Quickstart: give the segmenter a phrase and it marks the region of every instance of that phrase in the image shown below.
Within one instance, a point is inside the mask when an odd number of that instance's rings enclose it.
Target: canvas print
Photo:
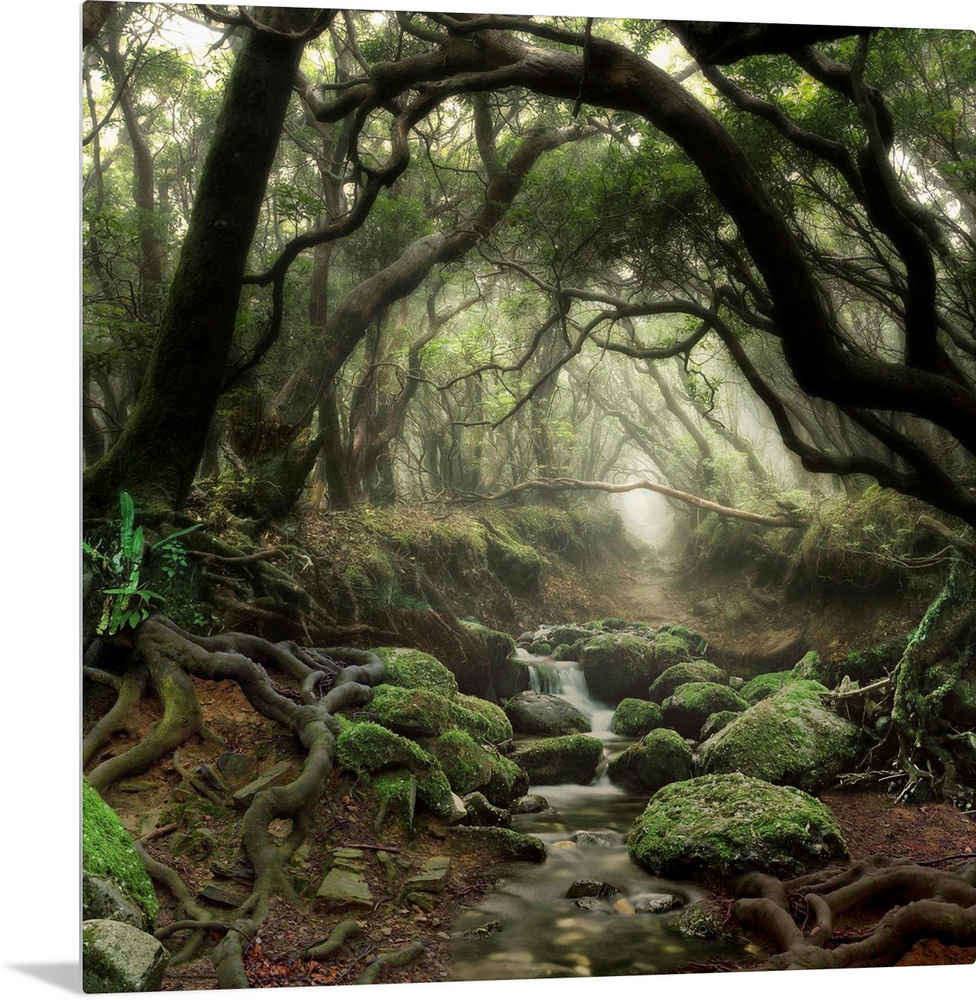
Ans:
[[[788,970],[971,966],[976,950],[976,36],[958,28],[763,23],[540,14],[86,2],[81,9],[82,524],[81,949],[85,992],[138,992],[669,976],[762,970],[789,983]]]

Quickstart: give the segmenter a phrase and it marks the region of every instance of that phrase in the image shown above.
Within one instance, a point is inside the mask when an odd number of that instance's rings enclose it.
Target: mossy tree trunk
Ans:
[[[304,45],[304,37],[267,29],[249,31],[231,71],[214,135],[201,176],[198,193],[146,376],[133,412],[119,440],[106,456],[86,470],[84,484],[86,508],[95,514],[112,506],[123,488],[144,504],[179,508],[185,500],[203,451],[225,372],[246,262]],[[305,27],[316,11],[281,10],[274,13],[287,29]]]
[[[893,672],[894,690],[891,716],[899,746],[899,765],[907,772],[908,780],[904,795],[923,782],[928,782],[938,794],[952,798],[955,791],[957,764],[947,740],[948,734],[943,712],[943,700],[951,691],[964,670],[970,669],[976,655],[976,579],[972,566],[956,556],[944,587],[928,609],[910,638]]]

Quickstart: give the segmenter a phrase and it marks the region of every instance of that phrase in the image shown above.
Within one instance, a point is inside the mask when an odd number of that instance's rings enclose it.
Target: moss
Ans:
[[[339,766],[370,779],[386,771],[407,770],[416,780],[418,798],[436,815],[451,815],[453,804],[450,785],[439,763],[416,743],[375,723],[365,722],[349,725],[336,740],[336,759]]]
[[[604,633],[586,641],[582,651],[580,661],[590,694],[595,698],[608,704],[616,704],[626,697],[640,698],[646,693],[651,682],[656,676],[654,648],[647,640],[628,633]]]
[[[704,741],[719,732],[738,717],[741,713],[737,711],[725,710],[714,713],[707,718],[700,731],[700,739]]]
[[[519,833],[510,829],[499,827],[460,826],[450,831],[450,836],[464,845],[478,844],[490,850],[497,861],[524,861],[541,862],[545,860],[547,855],[545,844],[538,838]]]
[[[516,646],[512,637],[506,634],[489,628],[479,622],[464,620],[461,625],[475,638],[485,651],[487,658],[495,670],[502,668],[508,659],[516,653]]]
[[[690,682],[679,686],[671,696],[665,700],[662,707],[665,725],[673,728],[683,736],[692,739],[698,739],[703,725],[711,714],[721,711],[744,711],[748,706],[748,702],[728,686],[706,682]]]
[[[802,679],[813,680],[823,683],[825,676],[825,665],[819,652],[810,649],[794,666],[791,673],[793,679]]]
[[[902,636],[873,646],[867,649],[851,653],[831,663],[824,664],[821,681],[828,687],[834,687],[846,676],[862,685],[881,678],[891,671],[897,664],[908,642],[908,636]]]
[[[542,567],[542,561],[534,548],[519,541],[507,532],[489,525],[486,530],[487,564],[507,589],[517,593],[529,593],[538,591]]]
[[[370,719],[399,734],[411,737],[418,736],[436,736],[453,727],[457,716],[457,707],[451,699],[430,690],[404,688],[391,684],[382,684],[374,688],[374,696],[364,712]]]
[[[640,737],[664,725],[661,706],[653,702],[634,698],[625,698],[620,702],[615,710],[609,726],[611,732],[621,736]]]
[[[700,901],[684,907],[670,924],[676,930],[684,936],[700,938],[711,940],[722,940],[730,937],[723,924],[720,915],[706,904]]]
[[[659,631],[653,641],[653,653],[654,661],[658,674],[677,664],[690,661],[693,657],[693,647],[685,636],[671,632],[663,632]]]
[[[451,729],[429,742],[428,749],[440,764],[454,792],[462,796],[487,784],[491,777],[492,771],[489,755],[463,730]]]
[[[824,786],[838,773],[850,767],[862,749],[860,729],[824,706],[821,697],[828,689],[814,681],[794,681],[751,707],[701,746],[700,769],[707,774],[737,772],[777,784],[786,784],[812,790]]]
[[[491,775],[485,786],[479,790],[495,805],[507,809],[516,799],[528,793],[530,782],[528,773],[514,761],[509,758],[496,753],[490,753]]]
[[[740,691],[741,696],[749,703],[755,703],[771,695],[782,688],[785,684],[794,679],[793,671],[782,671],[770,673],[760,674],[744,684]]]
[[[459,694],[456,699],[457,707],[477,717],[477,726],[482,734],[480,738],[484,741],[497,745],[506,743],[512,739],[513,735],[511,723],[502,708],[494,703],[471,695]],[[466,726],[461,726],[477,738],[479,734]],[[464,718],[460,712],[455,712],[456,721]]]
[[[386,679],[388,683],[404,688],[421,689],[437,693],[452,699],[458,692],[457,680],[453,673],[435,657],[415,649],[387,647],[379,647],[372,651],[386,663]]]
[[[150,929],[154,928],[158,912],[158,904],[151,881],[135,849],[132,839],[115,813],[88,781],[82,779],[82,870],[94,877],[114,885],[123,896],[139,907],[145,916]]]
[[[667,785],[651,797],[643,814],[637,818],[627,840],[630,857],[653,874],[676,878],[694,877],[705,874],[728,877],[756,869],[777,874],[791,874],[847,857],[847,849],[841,829],[829,809],[813,797],[797,789],[780,787],[738,774],[705,776]]]
[[[727,685],[728,679],[726,672],[716,665],[704,660],[680,662],[664,670],[649,688],[649,699],[660,704],[682,684],[692,682],[708,682]]]
[[[613,783],[644,793],[651,793],[670,783],[691,778],[694,771],[694,756],[686,743],[675,730],[660,728],[649,733],[641,741],[610,761],[608,765],[608,775]]]
[[[533,784],[548,784],[569,783],[584,784],[592,779],[603,756],[603,745],[601,740],[589,735],[578,734],[566,736],[541,738],[518,750],[512,756],[513,761],[528,773],[530,780]]]

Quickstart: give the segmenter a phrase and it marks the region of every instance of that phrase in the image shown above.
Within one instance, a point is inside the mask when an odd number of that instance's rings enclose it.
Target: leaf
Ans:
[[[151,551],[175,539],[186,535],[203,527],[202,522],[176,531],[166,536],[162,539],[154,543],[150,548]]]

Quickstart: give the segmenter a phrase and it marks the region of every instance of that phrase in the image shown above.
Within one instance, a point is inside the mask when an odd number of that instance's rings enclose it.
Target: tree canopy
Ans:
[[[308,482],[339,507],[365,495],[490,493],[534,477],[620,480],[636,472],[727,502],[729,481],[792,487],[808,472],[878,481],[974,526],[974,102],[976,67],[971,33],[930,29],[753,25],[472,14],[332,11],[92,4],[85,42],[85,497],[92,510],[114,503],[119,489],[177,508],[200,476],[236,479],[242,509],[265,515],[289,509]],[[174,42],[182,24],[209,38],[190,53]]]

